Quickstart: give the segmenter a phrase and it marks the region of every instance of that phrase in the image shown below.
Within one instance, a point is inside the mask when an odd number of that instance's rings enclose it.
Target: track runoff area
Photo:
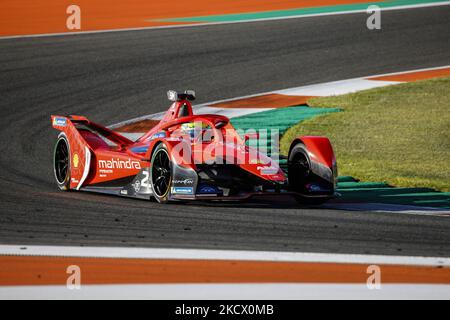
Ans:
[[[394,299],[448,299],[450,295],[450,258],[370,255],[249,251],[173,249],[76,247],[1,245],[0,250],[0,299],[7,299],[172,299]],[[373,76],[289,89],[195,106],[196,113],[215,113],[227,115],[231,118],[260,113],[305,103],[310,97],[334,95],[401,83],[450,75],[450,66]],[[116,130],[132,136],[138,136],[160,118],[157,113],[115,125]],[[405,207],[395,213],[449,215],[449,211],[436,211],[431,208]],[[393,210],[389,205],[375,204],[339,204],[345,208],[378,210],[383,212]]]

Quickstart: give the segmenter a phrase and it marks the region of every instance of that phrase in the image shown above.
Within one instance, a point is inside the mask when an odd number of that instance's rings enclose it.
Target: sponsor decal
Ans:
[[[154,134],[151,139],[163,138],[167,138],[165,137],[167,136],[165,132],[159,132],[155,134]]]
[[[79,164],[79,157],[77,153],[76,152],[73,156],[73,162],[74,168],[78,168]]]
[[[143,146],[139,147],[136,147],[131,149],[132,152],[137,153],[146,153],[148,150],[149,146]]]
[[[139,192],[141,188],[141,182],[140,180],[136,180],[136,181],[133,186],[134,188],[136,193],[140,193]]]
[[[71,182],[77,184],[79,183],[79,180],[74,178],[71,178]]]
[[[104,178],[108,176],[109,174],[113,174],[113,170],[99,170],[100,174],[99,176],[102,178]]]
[[[194,184],[194,180],[189,178],[182,180],[174,180],[173,183],[174,184],[192,185]]]
[[[173,187],[172,189],[172,193],[175,194],[185,194],[190,195],[194,194],[193,188],[191,187]]]
[[[53,120],[53,125],[55,126],[66,127],[67,125],[67,119],[65,118],[61,118],[55,117]]]
[[[122,160],[118,158],[117,159],[105,160],[100,160],[98,161],[98,165],[100,169],[134,169],[139,170],[141,169],[141,165],[138,161],[134,161],[130,159],[126,160]]]
[[[258,167],[257,170],[260,171],[261,175],[274,175],[278,173],[279,172],[279,168],[275,167]]]
[[[122,190],[120,191],[121,195],[128,195],[128,191],[126,190]]]
[[[199,193],[202,194],[218,194],[219,192],[219,190],[215,187],[206,185],[202,185],[198,190]]]

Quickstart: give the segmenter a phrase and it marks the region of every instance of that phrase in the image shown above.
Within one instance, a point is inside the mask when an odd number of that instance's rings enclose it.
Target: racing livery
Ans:
[[[195,94],[192,90],[181,93],[169,90],[168,97],[173,103],[160,122],[135,142],[120,134],[80,116],[51,116],[54,129],[61,131],[56,141],[54,152],[54,173],[57,184],[61,190],[74,190],[89,191],[134,198],[147,199],[155,198],[159,202],[202,200],[241,200],[263,195],[293,195],[300,203],[317,204],[322,203],[335,196],[337,176],[337,166],[335,156],[329,140],[325,137],[307,136],[298,137],[292,142],[288,156],[284,160],[287,165],[283,167],[265,153],[249,145],[250,140],[258,137],[255,133],[240,135],[235,129],[228,118],[220,115],[194,115],[191,101],[195,100]]]

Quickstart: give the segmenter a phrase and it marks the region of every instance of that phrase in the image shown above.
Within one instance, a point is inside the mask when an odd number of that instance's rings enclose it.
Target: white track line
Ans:
[[[366,79],[371,78],[385,77],[386,76],[401,75],[411,73],[422,72],[429,71],[440,70],[450,68],[450,65],[444,65],[446,66],[434,67],[417,69],[406,71],[397,72],[380,74],[363,77],[364,78]]]
[[[283,252],[261,251],[247,251],[184,249],[133,248],[111,247],[80,247],[54,246],[0,245],[0,256],[31,256],[64,257],[107,258],[140,259],[200,260],[243,261],[258,261],[330,263],[357,264],[400,265],[423,266],[441,266],[450,267],[450,258],[434,257],[396,256],[374,255],[340,254],[316,253]]]
[[[328,16],[350,14],[361,13],[365,13],[368,11],[367,10],[341,11],[325,13],[290,16],[243,20],[235,21],[214,22],[195,24],[173,25],[166,26],[146,27],[128,28],[87,31],[56,33],[41,34],[5,36],[0,37],[0,40],[18,39],[25,38],[52,37],[91,34],[96,34],[116,32],[138,31],[149,30],[158,30],[165,29],[184,28],[201,27],[210,26],[232,24],[257,22],[282,20]],[[450,5],[450,1],[442,1],[444,2],[428,3],[393,7],[389,8],[382,8],[381,11],[388,11],[403,10]],[[154,22],[155,20],[146,20]]]
[[[104,299],[157,300],[308,300],[312,299],[327,300],[345,299],[360,300],[375,300],[379,299],[386,300],[404,299],[409,300],[448,300],[450,296],[450,285],[396,284],[382,284],[380,290],[369,290],[365,284],[325,284],[321,283],[297,284],[272,284],[193,284],[135,285],[82,285],[80,290],[70,290],[63,286],[42,286],[0,287],[0,299],[4,300],[81,299]]]
[[[383,81],[373,80],[369,80],[363,78],[359,79],[355,79],[331,82],[320,85],[312,85],[303,87],[277,91],[273,93],[295,96],[333,96],[340,95],[362,91],[377,88],[398,84],[403,82]]]
[[[194,106],[194,110],[202,110],[210,112],[212,108],[210,106],[215,104],[251,98],[271,94],[286,94],[307,95],[305,96],[314,95],[311,93],[321,94],[330,93],[354,92],[352,86],[357,84],[361,90],[391,85],[400,84],[404,82],[372,80],[367,79],[372,78],[419,72],[439,70],[443,69],[450,68],[450,65],[428,68],[424,68],[406,71],[382,74],[372,75],[356,78],[317,84],[286,89],[266,92],[226,99],[218,100],[200,104]],[[165,112],[146,115],[117,123],[109,126],[112,129],[126,125],[144,120],[153,119],[161,119]],[[248,111],[247,114],[270,110],[266,108],[262,109],[243,109]],[[231,112],[232,109],[213,107],[218,112]]]
[[[229,99],[218,100],[197,105],[197,107],[206,106],[221,103],[234,101],[244,99],[257,97],[262,95],[275,94],[283,94],[283,92],[294,91],[299,91],[305,88],[312,88],[315,90],[321,88],[325,88],[331,85],[336,84],[341,86],[341,83],[347,83],[349,86],[352,82],[364,80],[365,81],[372,81],[384,83],[386,85],[391,85],[405,83],[403,82],[391,81],[369,80],[371,78],[375,78],[388,76],[401,75],[411,73],[430,71],[440,70],[450,68],[450,64],[445,66],[434,67],[426,68],[416,69],[405,71],[388,73],[371,75],[356,78],[352,78],[335,81],[331,82],[314,84],[305,86],[295,87],[286,89],[271,91],[249,95],[242,96]],[[351,91],[351,88],[347,89]]]

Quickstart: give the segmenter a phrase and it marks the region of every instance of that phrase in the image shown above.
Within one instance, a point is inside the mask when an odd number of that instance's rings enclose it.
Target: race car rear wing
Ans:
[[[127,146],[133,144],[133,141],[105,127],[91,121],[87,118],[82,116],[76,116],[74,115],[66,117],[62,116],[57,116],[51,115],[53,128],[64,132],[66,127],[74,124],[76,129],[76,124],[82,124],[86,127],[91,129],[96,132],[97,132],[102,136],[110,140],[119,145],[123,146]]]
[[[125,147],[134,143],[132,141],[116,133],[111,130],[90,121],[86,117],[76,116],[71,116],[67,117],[63,116],[51,115],[52,126],[58,131],[62,131],[69,144],[71,160],[70,171],[70,175],[71,179],[70,184],[70,188],[79,190],[87,179],[91,170],[92,148],[79,130],[78,126],[92,130],[93,132],[106,138],[120,146]]]

